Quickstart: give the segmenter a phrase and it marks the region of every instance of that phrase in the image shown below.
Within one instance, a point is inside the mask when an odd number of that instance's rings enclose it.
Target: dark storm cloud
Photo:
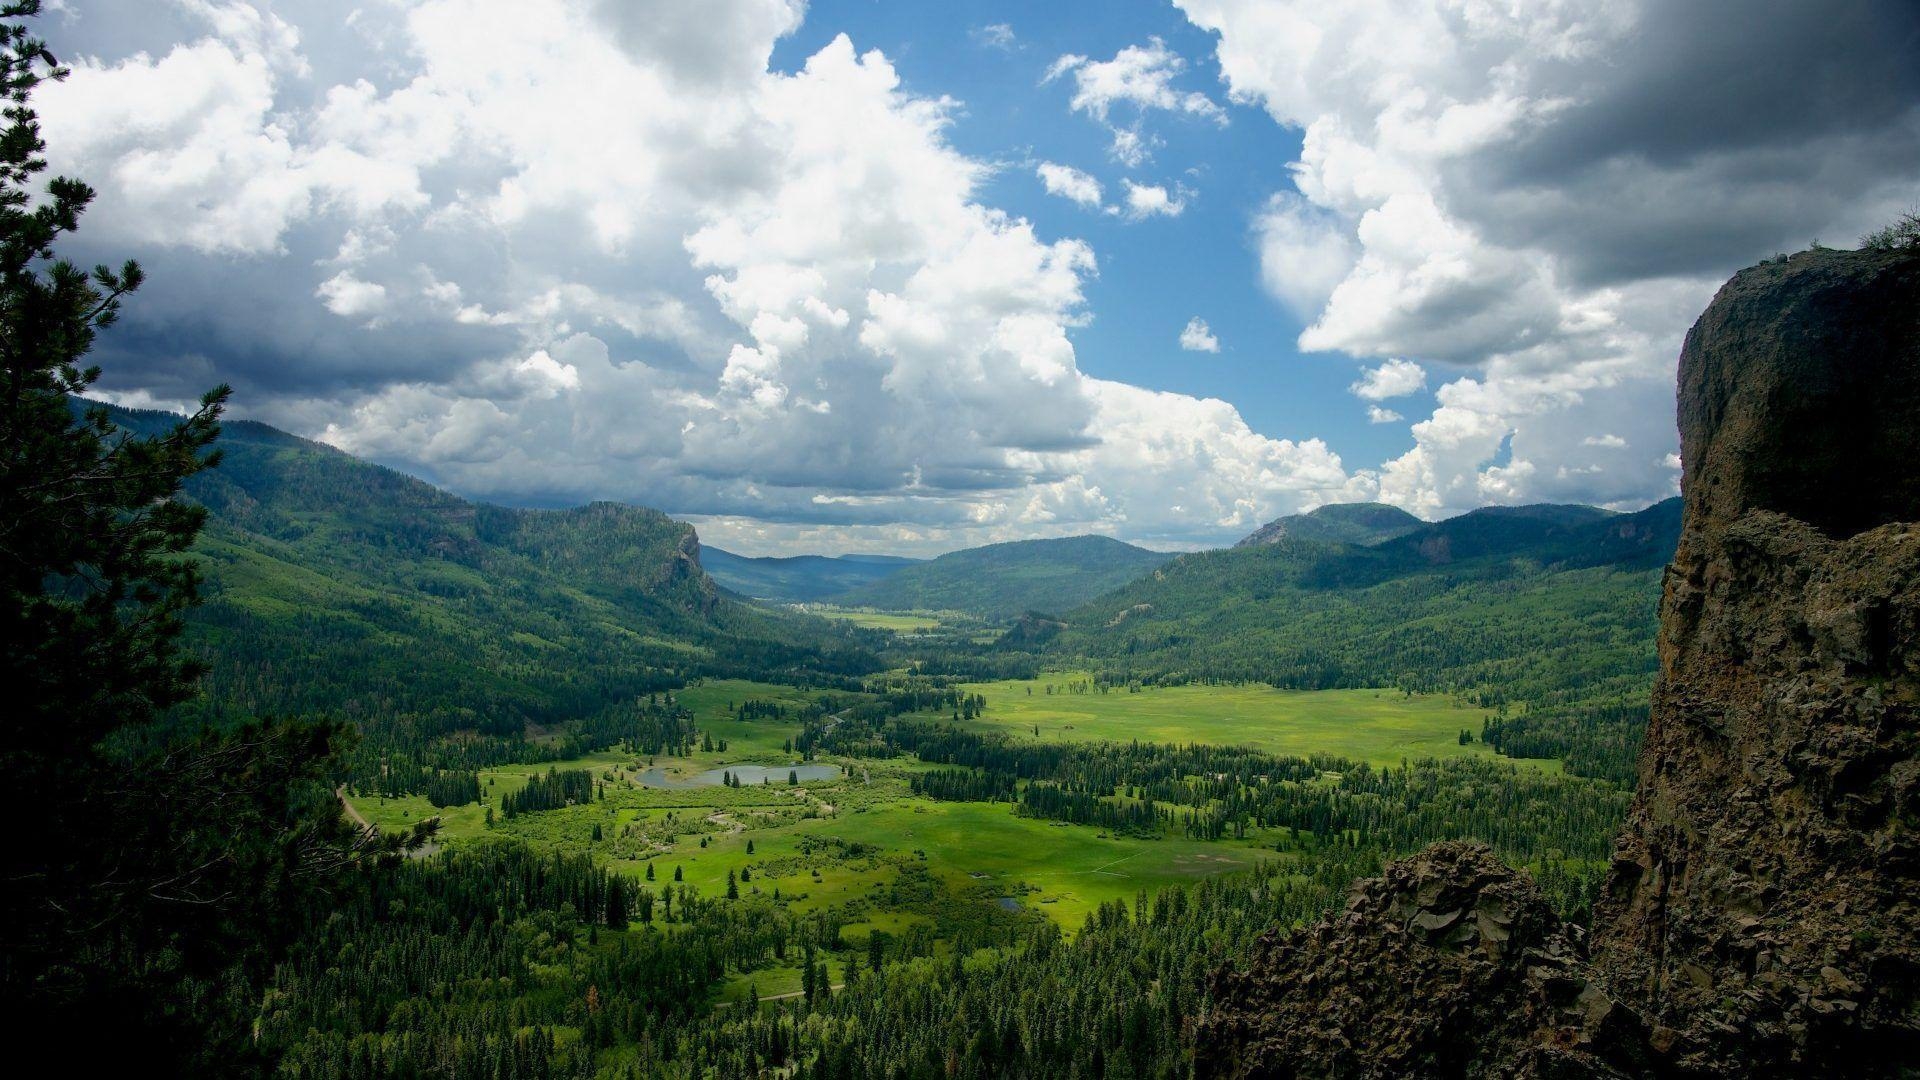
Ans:
[[[1541,83],[1571,100],[1498,154],[1479,155],[1453,168],[1454,209],[1483,223],[1490,240],[1552,249],[1578,285],[1600,285],[1647,277],[1720,273],[1765,251],[1797,249],[1816,239],[1846,245],[1857,235],[1805,236],[1806,223],[1842,221],[1862,230],[1886,214],[1889,178],[1920,176],[1920,4],[1907,0],[1705,0],[1654,4],[1621,46],[1580,62],[1541,65]]]

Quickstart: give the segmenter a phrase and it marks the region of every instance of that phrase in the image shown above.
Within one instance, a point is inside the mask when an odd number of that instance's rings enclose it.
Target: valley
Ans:
[[[0,817],[0,1015],[60,1074],[292,1080],[1713,1080],[1920,1076],[1920,605],[1920,224],[1912,0],[1822,5],[1306,4],[1291,0],[1191,0],[1092,7],[709,0],[704,4],[11,0],[0,1],[0,509]]]
[[[172,723],[233,725],[278,709],[341,720],[354,734],[333,770],[350,811],[408,854],[385,867],[274,979],[261,1045],[323,1077],[364,1053],[393,1071],[515,1046],[576,1072],[657,1071],[690,1059],[731,1075],[744,1048],[811,1014],[894,1014],[893,979],[970,994],[962,979],[1023,980],[1056,963],[1095,965],[1076,980],[1108,980],[1130,965],[1129,934],[1166,935],[1171,998],[1140,985],[1072,1006],[1082,1026],[1134,1014],[1151,1030],[1174,1031],[1205,970],[1187,937],[1207,929],[1216,949],[1321,910],[1354,877],[1434,840],[1475,837],[1536,874],[1558,911],[1587,912],[1629,794],[1619,762],[1631,760],[1651,671],[1651,602],[1675,518],[1665,504],[1638,515],[1544,506],[1416,525],[1372,508],[1331,508],[1275,523],[1233,549],[1170,556],[1095,537],[989,546],[922,561],[865,557],[754,560],[703,549],[691,528],[636,507],[527,511],[477,504],[260,425],[233,425],[223,466],[188,487],[211,514],[198,550],[210,582],[209,602],[187,618],[187,639],[211,664],[206,694],[177,708]],[[428,956],[502,989],[397,1025],[371,1020],[383,1008],[418,1017],[430,984],[341,982],[343,958]],[[482,952],[431,915],[488,903]],[[165,417],[118,410],[118,423],[153,431]],[[531,1019],[545,1041],[528,1051],[514,1034]],[[1180,1058],[1183,1042],[1155,1035],[1156,1053]],[[448,1042],[455,1030],[493,1031],[476,1042]]]

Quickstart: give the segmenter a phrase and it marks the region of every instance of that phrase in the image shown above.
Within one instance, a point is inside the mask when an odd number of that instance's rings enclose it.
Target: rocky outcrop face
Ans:
[[[1659,674],[1637,791],[1589,944],[1553,921],[1529,883],[1480,850],[1442,844],[1362,885],[1346,915],[1262,941],[1247,972],[1221,974],[1197,1052],[1203,1076],[1920,1076],[1920,259],[1911,254],[1814,251],[1745,270],[1724,287],[1688,337],[1680,366],[1679,410],[1684,466],[1684,529],[1662,595]]]
[[[1920,488],[1920,260],[1899,255],[1813,252],[1743,271],[1725,287],[1688,337],[1679,372],[1686,524],[1663,593],[1659,675],[1638,790],[1595,930],[1595,976],[1648,1020],[1662,1058],[1690,1073],[1735,1076],[1920,1068],[1920,552]]]
[[[1610,1063],[1594,1047],[1638,1045],[1637,1021],[1584,979],[1585,951],[1580,929],[1562,924],[1530,878],[1505,866],[1485,846],[1446,842],[1388,867],[1382,877],[1357,883],[1345,911],[1305,930],[1270,932],[1257,943],[1249,969],[1218,974],[1211,992],[1218,1005],[1204,1023],[1196,1071],[1201,1076],[1231,1078],[1317,1078],[1503,1075],[1517,1070],[1536,1076],[1631,1076],[1632,1057]]]

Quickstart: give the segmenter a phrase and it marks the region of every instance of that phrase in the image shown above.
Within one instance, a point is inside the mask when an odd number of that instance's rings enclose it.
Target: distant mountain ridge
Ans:
[[[1323,541],[1367,545],[1395,538],[1425,526],[1426,522],[1400,508],[1380,503],[1327,504],[1307,513],[1291,515],[1271,521],[1237,543],[1235,547],[1248,547],[1274,543],[1284,539]]]
[[[703,544],[700,548],[700,560],[707,573],[723,587],[741,596],[786,603],[818,602],[886,578],[923,560],[887,555],[850,554],[841,556],[805,555],[782,557],[747,557]]]
[[[411,477],[257,422],[229,421],[222,424],[222,464],[191,479],[186,494],[209,508],[209,518],[195,551],[205,559],[206,603],[189,616],[190,637],[213,661],[204,706],[238,714],[327,713],[367,722],[403,721],[421,733],[472,728],[502,734],[586,716],[697,674],[761,670],[871,669],[872,657],[820,639],[818,628],[726,599],[699,563],[696,531],[656,510],[604,501],[562,510],[527,510],[470,501]],[[114,408],[114,423],[149,433],[178,421],[172,414]]]
[[[1173,557],[1102,536],[1089,536],[1009,542],[951,552],[925,563],[906,567],[880,581],[833,597],[834,603],[894,610],[955,610],[990,619],[1009,619],[1028,611],[1057,612],[1082,605],[1151,571]]]
[[[1024,621],[1002,639],[1002,649],[1121,669],[1155,681],[1246,680],[1302,689],[1373,686],[1459,693],[1488,707],[1526,702],[1526,714],[1503,720],[1494,738],[1521,755],[1566,757],[1577,743],[1590,757],[1567,761],[1573,771],[1629,780],[1655,661],[1653,626],[1661,572],[1677,544],[1681,504],[1675,498],[1630,515],[1569,506],[1496,507],[1429,524],[1372,546],[1282,536],[1270,543],[1180,555],[1133,582],[1047,621]],[[1604,736],[1571,738],[1574,729]]]

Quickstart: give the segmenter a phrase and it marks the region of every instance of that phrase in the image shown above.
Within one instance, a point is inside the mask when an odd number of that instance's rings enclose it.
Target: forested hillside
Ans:
[[[789,603],[818,602],[884,579],[922,560],[882,555],[747,557],[703,544],[700,548],[701,565],[719,585],[743,596]]]
[[[1076,607],[1136,579],[1171,557],[1098,535],[996,544],[953,552],[923,564],[908,567],[878,583],[834,597],[836,603],[893,610],[953,610],[991,619],[1011,618],[1028,611],[1057,612]]]
[[[1613,515],[1587,507],[1488,508],[1369,547],[1296,540],[1181,556],[1152,574],[1070,613],[1038,647],[1045,656],[1088,658],[1118,681],[1250,680],[1297,688],[1380,686],[1461,694],[1500,713],[1484,734],[1498,747],[1515,755],[1563,757],[1573,772],[1629,780],[1654,666],[1654,616],[1661,573],[1678,537],[1679,501],[1669,500],[1632,515]],[[1031,627],[1008,642],[1021,650],[1034,648]]]
[[[1288,515],[1268,523],[1239,542],[1236,546],[1245,547],[1273,543],[1285,539],[1334,542],[1365,545],[1385,541],[1417,530],[1426,523],[1401,508],[1375,503],[1327,504],[1305,514]]]
[[[196,549],[205,559],[207,603],[190,617],[190,639],[212,662],[199,709],[239,715],[324,714],[354,721],[371,735],[413,744],[455,734],[517,740],[529,724],[545,727],[593,715],[697,675],[741,672],[857,674],[876,663],[854,630],[727,601],[699,566],[694,530],[653,510],[604,502],[565,510],[523,510],[467,501],[417,480],[258,423],[232,422],[223,425],[221,466],[193,478],[186,492],[211,512]],[[156,429],[174,420],[169,414],[113,410],[114,421],[131,430]]]

